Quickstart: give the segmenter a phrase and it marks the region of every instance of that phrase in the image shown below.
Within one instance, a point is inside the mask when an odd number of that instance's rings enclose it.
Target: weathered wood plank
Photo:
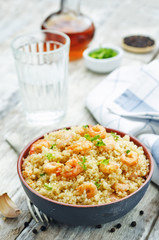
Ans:
[[[151,240],[155,240],[159,239],[159,212],[158,210],[158,214],[156,218],[158,219],[155,221],[154,220],[154,225],[152,229],[151,230],[150,234],[146,237],[146,240],[149,240],[147,239]]]

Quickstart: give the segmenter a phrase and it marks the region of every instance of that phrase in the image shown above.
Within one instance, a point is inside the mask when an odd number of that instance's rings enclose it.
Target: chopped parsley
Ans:
[[[92,142],[97,140],[96,144],[94,145],[99,146],[105,146],[106,145],[101,138],[100,135],[97,135],[93,137],[89,137],[91,136],[89,134],[85,134],[84,137],[88,140]]]
[[[98,182],[101,180],[97,179],[94,184],[96,185],[97,189],[100,188],[101,184]]]
[[[98,141],[94,144],[97,146],[104,146],[107,144],[105,144],[100,136],[101,135],[97,135],[93,137],[89,137],[91,136],[89,134],[85,134],[84,137],[88,140],[92,142],[97,140]]]
[[[126,153],[127,154],[131,151],[129,150],[127,150]]]
[[[57,163],[60,163],[58,159]]]
[[[92,142],[100,138],[100,135],[97,135],[93,137],[89,137],[91,136],[89,134],[85,134],[84,137],[88,140]]]
[[[98,146],[105,146],[106,145],[101,138],[100,141],[99,139],[95,145]]]
[[[54,158],[56,157],[51,154],[53,153],[48,153],[44,155],[49,159],[47,160],[50,160]]]
[[[87,159],[85,156],[83,157],[82,158],[82,162],[78,162],[78,163],[85,171],[87,168],[85,164],[85,163]]]
[[[52,187],[50,183],[49,184],[45,183],[44,186],[47,190],[52,190]]]
[[[92,141],[96,140],[100,138],[100,135],[98,135],[94,136],[91,140]]]
[[[85,134],[84,136],[87,140],[91,141],[91,138],[89,134]]]
[[[86,125],[83,125],[83,128],[88,128],[90,126]]]
[[[41,177],[45,175],[45,173],[40,173],[40,175]]]
[[[114,138],[116,142],[117,141],[119,137],[115,132],[111,132],[111,134]]]
[[[108,165],[109,163],[109,159],[106,159],[102,160],[100,164]]]
[[[52,144],[50,148],[51,149],[55,148],[53,147],[56,146],[56,144]]]

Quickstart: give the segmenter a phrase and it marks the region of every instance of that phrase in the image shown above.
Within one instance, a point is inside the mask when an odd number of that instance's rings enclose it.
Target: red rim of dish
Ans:
[[[43,198],[43,199],[59,205],[62,205],[70,207],[85,208],[95,207],[99,207],[107,205],[111,205],[121,201],[125,200],[135,194],[149,182],[152,176],[154,166],[152,157],[150,151],[146,148],[144,144],[142,144],[139,140],[132,136],[121,131],[109,128],[105,128],[108,133],[110,132],[114,132],[121,136],[122,137],[126,135],[127,135],[130,137],[130,141],[133,141],[137,146],[141,146],[143,149],[147,159],[149,159],[149,164],[150,170],[148,175],[145,181],[136,191],[125,197],[113,202],[109,203],[102,204],[96,205],[76,205],[60,202],[50,199],[40,194],[33,189],[28,185],[23,177],[21,170],[23,159],[24,158],[27,156],[31,145],[32,144],[39,139],[41,139],[45,136],[43,135],[39,137],[38,137],[29,143],[23,150],[20,154],[17,163],[17,171],[20,179],[25,186],[33,193],[39,197]],[[60,128],[62,129],[53,130],[52,132],[60,130],[65,128]],[[70,129],[70,127],[66,127],[66,129]]]

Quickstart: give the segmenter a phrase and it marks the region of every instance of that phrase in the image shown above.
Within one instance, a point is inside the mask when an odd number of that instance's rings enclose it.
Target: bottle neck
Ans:
[[[61,0],[61,11],[65,13],[69,12],[73,12],[77,15],[79,15],[80,11],[80,0]]]

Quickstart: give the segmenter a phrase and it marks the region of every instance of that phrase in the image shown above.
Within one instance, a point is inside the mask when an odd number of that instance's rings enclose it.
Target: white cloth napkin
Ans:
[[[125,132],[135,136],[147,146],[150,150],[155,161],[155,165],[154,172],[152,179],[159,186],[159,61],[155,60],[149,64],[141,67],[137,66],[126,67],[122,67],[118,69],[113,72],[108,76],[96,87],[91,91],[86,100],[86,106],[98,122],[102,125],[111,128],[117,129]]]

